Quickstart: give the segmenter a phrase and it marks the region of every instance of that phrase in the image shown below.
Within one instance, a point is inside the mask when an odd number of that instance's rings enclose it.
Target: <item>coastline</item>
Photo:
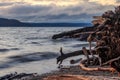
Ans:
[[[44,74],[40,76],[41,78],[39,79],[44,80],[119,80],[120,79],[117,74],[117,72],[113,73],[109,71],[85,71],[81,69],[79,65],[75,65],[77,66],[70,66],[70,68],[63,69],[57,70],[59,71],[54,71],[50,73]]]
[[[48,73],[42,74],[40,75],[36,73],[30,74],[29,75],[25,74],[22,76],[18,76],[11,79],[12,80],[120,80],[120,79],[117,74],[117,72],[111,73],[113,72],[107,71],[85,71],[81,69],[79,65],[74,65],[76,66],[68,66],[68,68],[61,69],[54,71],[52,71]]]

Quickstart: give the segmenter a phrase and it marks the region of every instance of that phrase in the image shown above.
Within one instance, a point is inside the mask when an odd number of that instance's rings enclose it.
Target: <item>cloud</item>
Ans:
[[[95,2],[102,5],[120,5],[120,3],[118,3],[118,0],[89,0],[89,2]]]
[[[8,6],[14,4],[12,3],[0,3],[0,7]]]
[[[119,2],[116,0],[110,0],[112,1],[106,0],[28,0],[10,0],[12,1],[6,0],[1,0],[0,3],[0,17],[11,18],[17,19],[21,21],[30,22],[65,22],[86,22],[91,20],[93,15],[100,15],[107,10],[113,10],[115,5],[119,4],[120,2]],[[106,2],[103,2],[104,1]]]
[[[65,6],[78,5],[82,3],[89,2],[93,2],[103,5],[119,5],[118,1],[119,3],[119,0],[31,0],[27,1],[29,0],[24,0],[24,1],[35,5],[36,4],[43,5],[47,5],[54,4],[58,6]]]
[[[53,5],[62,6],[66,6],[77,5],[81,2],[83,2],[83,0],[31,0],[27,1],[29,0],[24,0],[24,2],[27,2],[33,5]]]

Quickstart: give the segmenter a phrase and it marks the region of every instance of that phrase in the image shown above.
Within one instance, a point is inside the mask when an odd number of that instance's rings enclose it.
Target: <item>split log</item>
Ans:
[[[71,37],[76,34],[79,33],[92,31],[95,31],[96,27],[97,26],[93,26],[91,27],[87,27],[83,28],[70,31],[66,32],[61,32],[63,33],[56,34],[52,36],[52,39],[56,39],[66,37]]]
[[[63,60],[68,58],[71,57],[78,56],[79,55],[83,55],[83,53],[84,55],[83,50],[80,50],[68,53],[64,54],[62,50],[62,48],[60,48],[60,51],[61,55],[56,58],[57,60],[57,64],[60,63],[58,64],[62,64]],[[95,50],[92,50],[93,54],[96,54]],[[87,51],[90,56],[90,51],[88,49]]]

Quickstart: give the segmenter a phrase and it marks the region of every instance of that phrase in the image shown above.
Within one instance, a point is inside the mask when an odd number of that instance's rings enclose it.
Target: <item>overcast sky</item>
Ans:
[[[0,0],[0,17],[5,18],[13,19],[17,19],[21,21],[28,22],[90,22],[92,18],[93,15],[100,15],[107,10],[114,10],[114,7],[118,5],[120,5],[120,0]]]

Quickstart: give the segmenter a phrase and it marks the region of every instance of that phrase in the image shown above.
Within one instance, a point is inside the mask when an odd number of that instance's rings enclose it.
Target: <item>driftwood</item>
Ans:
[[[114,70],[114,68],[110,68],[98,67],[93,67],[95,68],[91,67],[93,68],[86,67],[86,63],[87,59],[83,59],[85,60],[81,60],[80,64],[80,68],[83,70],[88,71],[109,71],[113,72]],[[89,59],[93,61],[93,58],[91,58]]]
[[[76,34],[86,32],[90,32],[95,30],[96,28],[96,26],[91,26],[93,27],[87,27],[83,28],[70,31],[66,32],[61,32],[63,33],[56,34],[52,36],[52,39],[56,39],[66,37],[70,37],[70,38],[74,36]]]
[[[120,6],[119,6],[115,8],[115,11],[107,11],[100,16],[94,16],[94,18],[93,23],[94,27],[89,27],[76,30],[65,32],[58,34],[53,36],[53,40],[54,39],[65,37],[81,37],[81,32],[83,36],[85,32],[86,34],[86,31],[91,32],[87,38],[87,40],[89,43],[89,50],[86,50],[85,48],[81,50],[65,54],[62,51],[62,47],[60,51],[61,55],[58,57],[57,58],[57,63],[61,62],[59,63],[61,64],[64,59],[75,56],[82,55],[84,54],[85,55],[87,59],[80,62],[80,66],[83,70],[90,71],[96,71],[101,70],[106,71],[113,71],[113,68],[120,74]],[[97,63],[98,64],[103,66],[107,64],[112,68],[105,68],[101,67],[91,68],[86,67],[88,63],[93,66],[95,66],[95,64],[90,64],[92,63],[90,62],[95,63],[94,58],[95,57],[89,58],[90,53],[93,57],[94,52],[97,56],[98,54],[98,58],[96,59]],[[92,41],[96,41],[96,43],[95,50],[91,50],[91,43]]]
[[[83,53],[84,55],[83,50],[80,50],[68,53],[64,54],[62,50],[62,48],[60,48],[60,51],[61,55],[56,58],[57,60],[57,64],[60,63],[58,64],[62,64],[63,60],[68,58],[71,57],[78,56],[79,55],[83,55]],[[93,50],[92,49],[93,54],[95,54],[97,53]],[[87,51],[90,56],[90,51],[88,49]]]
[[[119,14],[120,10],[120,6],[116,7],[114,12],[109,10],[110,11],[105,12],[102,16],[102,18],[98,17],[97,16],[97,20],[93,20],[93,22],[99,23],[99,25],[96,30],[97,31],[93,31],[95,32],[96,35],[92,37],[97,38],[98,38],[98,34],[96,34],[96,32],[100,32],[99,31],[103,32],[103,34],[101,34],[101,36],[97,42],[98,43],[100,44],[96,46],[96,52],[101,59],[98,60],[100,60],[100,64],[104,65],[109,64],[112,68],[116,69],[119,73],[120,75],[120,61],[119,63],[120,55],[120,40],[119,42],[120,38],[120,34],[119,36],[120,32],[120,12]],[[103,18],[104,20],[101,19]],[[100,22],[103,21],[102,23]]]

